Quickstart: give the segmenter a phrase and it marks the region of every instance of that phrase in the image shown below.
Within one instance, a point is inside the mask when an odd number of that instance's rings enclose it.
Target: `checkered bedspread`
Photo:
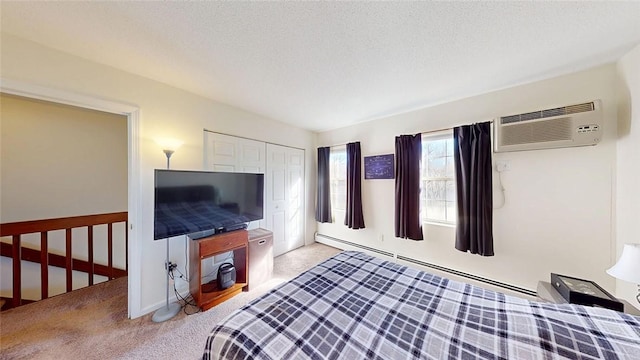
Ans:
[[[604,309],[565,304],[561,305],[533,302],[448,279],[356,252],[342,252],[255,300],[232,314],[224,321],[214,327],[206,342],[203,359],[479,359],[640,359],[640,318]]]

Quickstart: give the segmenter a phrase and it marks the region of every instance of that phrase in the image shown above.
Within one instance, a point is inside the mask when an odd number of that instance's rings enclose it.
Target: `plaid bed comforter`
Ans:
[[[255,300],[232,314],[223,322],[215,326],[206,341],[204,359],[479,359],[640,359],[640,318],[604,309],[565,304],[561,305],[533,302],[448,279],[356,252],[342,252]]]

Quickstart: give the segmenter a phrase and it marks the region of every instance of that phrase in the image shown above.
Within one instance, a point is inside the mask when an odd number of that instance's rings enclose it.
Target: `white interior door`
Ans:
[[[266,195],[266,227],[273,232],[274,256],[277,256],[304,245],[303,229],[304,195],[304,150],[271,144],[267,144],[266,149],[266,177],[265,181]]]

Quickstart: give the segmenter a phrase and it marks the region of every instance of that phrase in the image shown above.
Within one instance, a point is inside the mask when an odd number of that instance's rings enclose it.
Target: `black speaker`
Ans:
[[[234,285],[236,281],[236,270],[233,264],[228,263],[224,263],[219,266],[217,273],[217,284],[219,290],[226,289]]]

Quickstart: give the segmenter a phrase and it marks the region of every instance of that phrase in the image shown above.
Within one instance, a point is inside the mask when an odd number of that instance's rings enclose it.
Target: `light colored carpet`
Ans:
[[[151,359],[198,359],[202,356],[205,340],[213,326],[235,310],[281,283],[341,251],[331,247],[316,243],[293,251],[275,258],[273,279],[248,292],[243,293],[205,312],[187,316],[184,312],[164,323],[152,323],[150,314],[134,320],[127,319],[127,309],[126,278],[117,279],[0,313],[0,359]]]

